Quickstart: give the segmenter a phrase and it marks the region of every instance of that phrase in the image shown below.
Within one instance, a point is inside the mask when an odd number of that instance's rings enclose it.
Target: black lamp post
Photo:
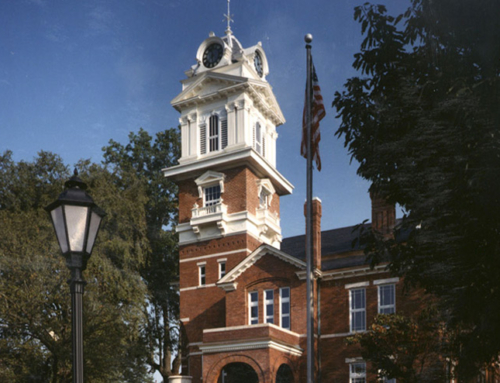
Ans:
[[[78,176],[76,168],[74,174],[65,184],[66,189],[55,201],[44,209],[49,212],[62,253],[66,260],[66,264],[72,273],[69,282],[72,300],[72,327],[73,349],[73,383],[83,383],[83,341],[82,318],[82,300],[85,282],[82,277],[82,272],[86,269],[100,225],[101,221],[105,214],[93,201],[91,197],[86,193],[87,186]]]

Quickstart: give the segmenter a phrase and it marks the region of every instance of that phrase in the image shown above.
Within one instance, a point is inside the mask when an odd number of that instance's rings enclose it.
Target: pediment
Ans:
[[[243,273],[254,265],[260,259],[265,256],[274,256],[285,262],[289,263],[301,270],[306,270],[306,263],[284,252],[269,245],[266,244],[262,245],[242,261],[217,282],[217,285],[227,291],[235,290],[237,284],[237,280]]]
[[[171,103],[177,110],[179,105],[187,101],[195,98],[200,99],[206,98],[210,95],[217,95],[220,91],[240,85],[240,86],[248,82],[247,78],[235,76],[214,72],[206,72],[199,75],[197,79],[186,87],[180,94],[171,101]]]
[[[185,107],[227,97],[236,93],[247,93],[253,101],[255,106],[261,109],[263,113],[271,118],[276,126],[283,124],[285,120],[281,110],[270,85],[266,81],[258,80],[216,72],[205,72],[201,74],[176,97],[171,102],[172,106],[180,112]]]

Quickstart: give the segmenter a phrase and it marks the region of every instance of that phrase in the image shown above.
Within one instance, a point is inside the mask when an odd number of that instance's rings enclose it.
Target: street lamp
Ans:
[[[66,260],[66,264],[71,272],[71,278],[68,282],[70,287],[72,302],[73,373],[73,383],[83,383],[83,341],[82,318],[82,300],[85,282],[82,277],[82,272],[86,269],[100,225],[101,221],[105,214],[93,201],[91,197],[86,193],[87,186],[78,176],[76,168],[74,174],[65,184],[66,189],[55,201],[45,208],[50,215],[62,253]]]

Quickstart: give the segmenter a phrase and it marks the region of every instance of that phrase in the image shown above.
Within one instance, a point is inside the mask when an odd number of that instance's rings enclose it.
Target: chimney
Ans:
[[[388,238],[393,235],[393,230],[395,226],[395,206],[387,202],[386,198],[382,197],[378,194],[374,192],[370,191],[371,204],[372,208],[372,229],[383,235],[384,237]]]
[[[313,263],[313,270],[317,268],[321,270],[321,228],[322,206],[321,201],[318,197],[314,197],[312,201],[312,233],[313,251],[312,255]],[[307,200],[304,206],[304,215],[306,218],[306,226],[307,224]]]

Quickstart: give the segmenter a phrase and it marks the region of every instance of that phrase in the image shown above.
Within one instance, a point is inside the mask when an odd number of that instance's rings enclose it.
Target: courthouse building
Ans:
[[[183,381],[214,383],[221,382],[306,382],[306,273],[304,236],[282,238],[280,223],[280,199],[291,193],[294,187],[276,168],[277,127],[286,121],[267,78],[270,68],[261,42],[245,49],[228,28],[223,38],[211,34],[198,48],[194,65],[186,71],[181,92],[171,103],[180,113],[182,152],[178,165],[164,170],[165,176],[175,181],[179,190],[179,218],[180,318],[185,330],[186,346],[182,369]],[[362,250],[352,247],[353,227],[321,231],[322,202],[315,198],[313,205],[315,347],[316,375],[321,382],[366,382],[370,375],[357,347],[345,345],[345,338],[358,331],[364,331],[377,314],[411,311],[419,298],[402,294],[401,280],[390,276],[382,265],[373,269],[366,265]],[[395,223],[395,209],[379,199],[372,198],[372,220],[377,230],[388,234]]]

